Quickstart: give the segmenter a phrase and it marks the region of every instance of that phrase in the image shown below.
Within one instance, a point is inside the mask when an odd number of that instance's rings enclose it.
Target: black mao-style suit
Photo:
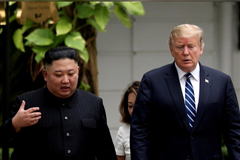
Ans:
[[[233,85],[230,77],[222,72],[200,65],[200,85],[199,102],[193,130],[189,130],[188,120],[180,84],[177,71],[174,63],[151,71],[145,74],[142,79],[139,92],[136,100],[131,123],[131,135],[130,140],[132,160],[186,160],[190,159],[197,160],[223,160],[221,148],[222,135],[228,148],[228,152],[231,160],[240,160],[240,120],[239,107]]]
[[[98,97],[90,93],[77,89],[70,98],[62,99],[56,97],[49,92],[47,88],[42,88],[35,91],[28,92],[18,96],[13,108],[11,117],[15,115],[19,108],[23,99],[26,103],[25,109],[32,107],[40,107],[41,118],[37,124],[32,126],[23,128],[16,135],[11,122],[11,118],[1,127],[1,135],[7,140],[13,139],[14,145],[14,150],[11,159],[14,160],[22,159],[27,160],[90,160],[115,160],[116,156],[109,130],[107,125],[105,112],[101,98]]]

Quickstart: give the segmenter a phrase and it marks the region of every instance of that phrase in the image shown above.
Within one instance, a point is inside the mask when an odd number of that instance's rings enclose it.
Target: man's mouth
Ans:
[[[67,91],[68,91],[70,87],[65,86],[60,88],[62,89],[60,90]]]
[[[188,59],[186,59],[182,61],[186,62],[190,62],[192,60]]]

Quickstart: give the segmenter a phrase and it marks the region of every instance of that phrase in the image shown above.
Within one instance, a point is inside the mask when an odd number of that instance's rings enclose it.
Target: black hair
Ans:
[[[78,52],[74,49],[69,47],[63,46],[57,46],[59,47],[52,48],[45,53],[44,64],[46,68],[46,65],[51,65],[52,63],[52,61],[62,59],[73,59],[77,64],[78,60]]]

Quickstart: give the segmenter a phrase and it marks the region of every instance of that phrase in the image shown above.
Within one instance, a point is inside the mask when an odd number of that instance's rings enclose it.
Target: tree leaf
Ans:
[[[115,14],[118,18],[125,26],[130,28],[132,26],[131,21],[128,15],[124,9],[117,5],[115,5],[114,8],[114,12]]]
[[[26,26],[32,26],[37,23],[35,23],[35,22],[27,18],[26,21]]]
[[[43,58],[40,54],[36,54],[35,56],[35,60],[38,64]]]
[[[30,47],[31,46],[31,42],[29,41],[27,41],[23,44],[26,46]]]
[[[89,60],[89,58],[88,49],[87,51],[86,47],[84,47],[84,49],[82,51],[78,50],[80,56],[87,64]]]
[[[17,2],[15,1],[10,1],[9,4],[9,6],[11,6]]]
[[[108,7],[104,6],[100,5],[102,4],[97,4],[95,7],[95,12],[94,14],[96,22],[98,23],[102,30],[104,30],[106,25],[107,25],[108,22],[110,18],[110,11]]]
[[[57,24],[56,25],[56,35],[59,36],[57,35],[62,35],[66,34],[70,32],[72,28],[72,24],[69,18],[67,17],[60,17],[60,18]]]
[[[145,13],[145,11],[141,2],[137,2],[133,1],[135,2],[120,2],[126,9],[127,10],[129,14],[134,15],[144,15]]]
[[[9,19],[9,23],[10,23],[17,19],[16,16],[17,15],[12,15]]]
[[[36,54],[35,59],[38,64],[44,57],[46,52],[54,46],[52,45],[48,45],[50,46],[34,46],[32,49],[35,53]]]
[[[77,13],[77,17],[81,19],[88,18],[89,18],[94,14],[94,10],[93,6],[86,3],[80,3],[82,4],[78,4],[76,7]]]
[[[67,34],[63,35],[60,35],[55,37],[53,46],[55,47],[63,43],[67,35]]]
[[[53,41],[55,37],[54,33],[49,29],[41,28],[39,29],[37,29],[32,32],[26,37],[24,38],[26,39],[33,43],[33,44],[41,46],[45,46],[53,44]]]
[[[91,85],[86,84],[83,82],[82,81],[79,87],[81,89],[86,90],[84,91],[89,91],[91,87],[89,86]]]
[[[65,39],[65,44],[66,46],[74,48],[78,50],[83,51],[83,50],[85,47],[85,43],[86,43],[81,34],[79,33],[81,32],[71,32]]]
[[[96,6],[95,5],[100,3],[100,1],[89,1],[92,6]]]
[[[23,25],[21,29],[23,35],[29,28],[33,27],[31,26],[29,26]]]
[[[23,39],[22,30],[20,29],[18,29],[14,32],[13,37],[13,41],[15,45],[15,47],[23,52],[25,52],[24,46],[23,43]]]
[[[114,4],[115,3],[111,2],[104,1],[102,2],[107,8],[111,8]]]
[[[101,28],[96,22],[95,20],[91,19],[87,19],[87,24],[90,24],[91,25],[99,31],[102,32],[106,32],[106,30]]]
[[[68,6],[73,3],[73,1],[71,2],[66,1],[64,2],[56,2],[58,7],[59,10],[60,8]]]
[[[79,87],[79,89],[82,89],[86,91],[89,91],[91,87],[87,84],[86,84],[83,82],[82,81]]]

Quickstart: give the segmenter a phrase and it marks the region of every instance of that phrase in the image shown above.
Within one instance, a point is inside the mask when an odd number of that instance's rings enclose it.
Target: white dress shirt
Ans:
[[[194,91],[195,101],[196,113],[197,111],[199,99],[200,87],[200,70],[199,63],[198,63],[195,69],[191,72],[189,72],[193,75],[192,76],[190,79],[191,82],[193,86]],[[175,65],[177,70],[180,83],[182,91],[183,99],[184,97],[184,103],[185,101],[185,91],[186,77],[184,76],[187,72],[182,71],[176,64],[175,62]]]

